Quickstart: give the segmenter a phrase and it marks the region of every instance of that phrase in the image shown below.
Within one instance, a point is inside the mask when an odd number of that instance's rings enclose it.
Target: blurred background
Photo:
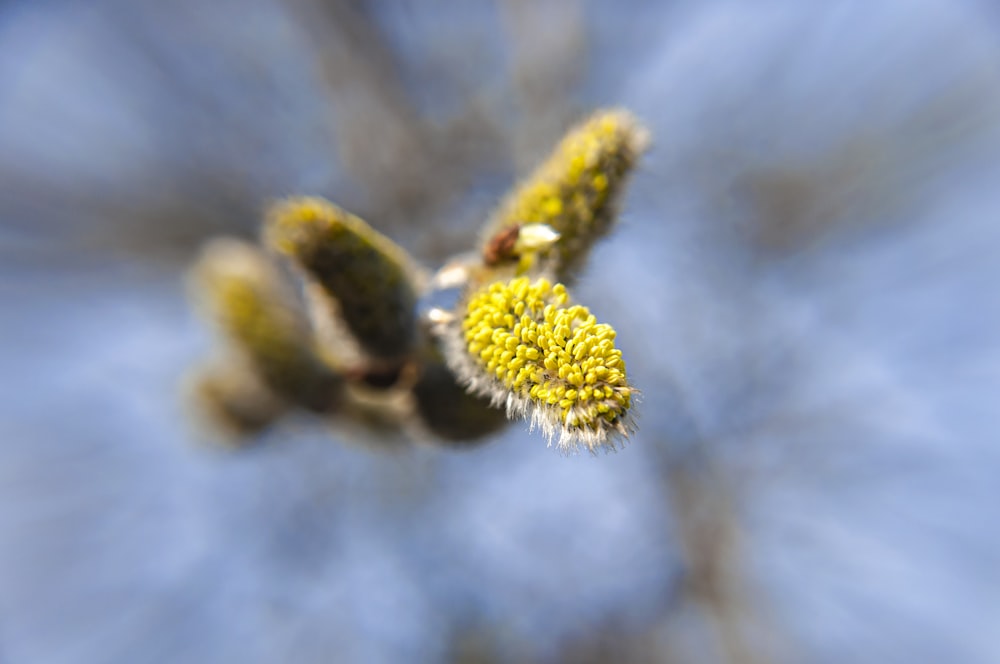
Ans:
[[[676,1],[340,2],[333,0],[13,1],[0,10],[0,662],[998,662],[1000,646],[1000,10],[986,1],[762,2]],[[518,423],[478,447],[459,451],[420,444],[389,452],[358,444],[362,434],[293,418],[240,452],[213,447],[192,422],[181,387],[189,369],[211,353],[211,333],[190,307],[183,277],[201,242],[218,234],[255,237],[266,200],[291,193],[324,195],[361,215],[431,267],[472,246],[482,223],[508,187],[542,158],[570,124],[598,106],[629,107],[650,127],[654,142],[627,195],[619,229],[594,254],[575,294],[615,328],[633,380],[643,391],[638,435],[617,455],[563,457]]]

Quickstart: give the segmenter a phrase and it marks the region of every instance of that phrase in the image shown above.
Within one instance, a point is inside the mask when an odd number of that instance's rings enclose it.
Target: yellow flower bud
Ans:
[[[508,282],[496,282],[472,293],[456,320],[448,355],[449,365],[476,393],[490,397],[495,404],[506,406],[509,415],[526,416],[562,449],[567,450],[579,445],[595,451],[599,448],[612,448],[632,430],[630,410],[636,390],[627,383],[620,351],[609,341],[611,326],[596,322],[585,306],[567,306],[569,297],[563,285],[520,277]],[[532,314],[521,317],[516,324],[520,329],[517,335],[509,315],[521,302]]]
[[[648,143],[648,133],[630,113],[621,109],[598,111],[568,133],[545,162],[504,200],[489,224],[483,251],[486,264],[494,264],[505,255],[496,251],[497,242],[506,238],[519,227],[547,228],[551,238],[548,244],[534,246],[529,243],[520,250],[510,240],[507,255],[519,261],[517,272],[522,274],[537,266],[553,270],[558,279],[568,279],[581,267],[593,243],[609,231],[616,217],[617,205],[628,177]]]

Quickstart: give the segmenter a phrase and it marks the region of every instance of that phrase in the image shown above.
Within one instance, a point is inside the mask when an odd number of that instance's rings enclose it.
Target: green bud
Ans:
[[[296,306],[296,295],[279,271],[260,250],[239,240],[221,239],[207,244],[193,271],[193,284],[204,309],[228,342],[232,350],[243,356],[265,385],[283,399],[313,411],[326,412],[336,409],[342,387],[342,378],[321,362],[314,352],[310,330],[302,313]]]
[[[360,219],[323,199],[315,197],[296,197],[279,202],[269,211],[265,233],[266,242],[300,266],[309,280],[317,285],[336,305],[335,312],[364,351],[375,359],[396,360],[404,357],[412,350],[416,335],[415,306],[416,302],[415,269],[404,251]]]

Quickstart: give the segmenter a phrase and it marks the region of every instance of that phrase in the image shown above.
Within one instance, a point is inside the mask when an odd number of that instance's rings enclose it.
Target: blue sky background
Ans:
[[[1000,403],[1000,16],[988,3],[946,2],[399,3],[361,11],[358,5],[256,0],[239,2],[13,2],[0,13],[0,662],[276,662],[628,661],[993,662],[1000,660]],[[343,425],[289,420],[254,448],[235,453],[214,449],[188,417],[181,386],[190,369],[210,354],[213,340],[189,307],[183,275],[201,240],[218,233],[253,235],[265,200],[290,193],[323,194],[360,213],[431,266],[473,243],[480,224],[507,186],[539,160],[573,119],[608,104],[629,107],[650,127],[654,142],[627,195],[619,229],[596,250],[574,293],[616,329],[631,375],[643,392],[638,435],[617,455],[562,457],[519,423],[485,445],[461,452],[420,444],[392,453],[374,451]]]

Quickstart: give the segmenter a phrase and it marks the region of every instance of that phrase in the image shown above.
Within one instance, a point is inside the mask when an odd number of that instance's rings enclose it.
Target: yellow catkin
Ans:
[[[416,298],[408,257],[403,250],[359,218],[319,197],[295,197],[279,202],[270,209],[265,229],[265,242],[296,262],[325,293],[336,301],[341,318],[356,340],[367,353],[378,358],[400,358],[412,349],[416,332],[415,308]]]
[[[543,224],[559,234],[558,241],[522,263],[520,273],[538,264],[554,269],[558,279],[567,279],[579,269],[594,242],[609,231],[615,219],[617,204],[624,190],[628,174],[633,170],[648,141],[648,133],[630,113],[620,108],[598,112],[571,130],[561,141],[547,160],[505,199],[493,217],[486,233],[486,245],[506,229],[524,224]]]
[[[487,379],[469,381],[483,392],[489,392],[497,402],[506,402],[531,413],[532,419],[552,436],[558,433],[561,447],[582,444],[591,449],[613,444],[617,434],[626,434],[634,389],[628,385],[620,350],[605,341],[614,334],[610,326],[596,322],[585,306],[567,306],[569,297],[564,286],[542,279],[534,281],[521,277],[508,282],[493,283],[472,295],[467,304],[461,324],[461,334],[468,357]],[[508,313],[521,306],[534,315],[520,317],[515,328]]]

